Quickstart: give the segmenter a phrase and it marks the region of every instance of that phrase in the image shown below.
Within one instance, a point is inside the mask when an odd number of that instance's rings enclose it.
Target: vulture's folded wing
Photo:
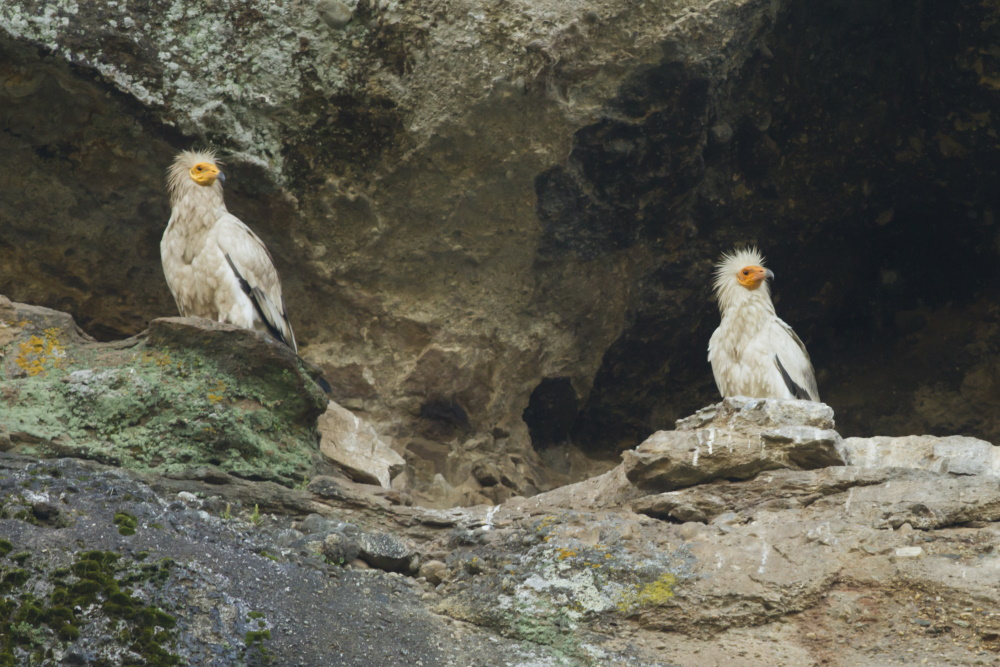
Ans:
[[[219,246],[239,282],[241,289],[250,299],[261,321],[273,336],[297,351],[294,335],[286,311],[279,278],[271,257],[263,242],[244,223],[227,212],[220,220],[217,238]]]
[[[797,398],[815,401],[820,401],[815,375],[810,358],[803,343],[788,324],[775,316],[771,325],[770,338],[771,344],[774,351],[775,363],[789,391]]]

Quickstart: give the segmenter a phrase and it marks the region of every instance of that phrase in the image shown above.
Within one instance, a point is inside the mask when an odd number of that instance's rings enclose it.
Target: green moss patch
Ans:
[[[251,628],[244,634],[245,655],[253,659],[257,664],[274,665],[274,657],[268,647],[267,642],[271,639],[271,635],[265,616],[262,612],[248,612],[246,620],[247,626]]]
[[[130,536],[135,534],[138,522],[136,517],[126,512],[119,511],[115,513],[113,521],[116,526],[118,526],[118,533],[124,536]]]
[[[137,568],[130,562],[123,562],[122,555],[112,552],[88,551],[79,554],[71,566],[50,571],[0,567],[0,665],[14,665],[18,650],[28,654],[32,664],[40,664],[54,645],[76,641],[86,623],[95,622],[95,617],[102,617],[114,623],[119,641],[131,651],[142,657],[141,664],[162,667],[184,664],[182,660],[167,648],[174,639],[172,631],[176,624],[175,617],[133,595],[130,586],[146,581],[163,583],[173,561]],[[40,595],[34,591],[51,589],[49,593]],[[36,580],[46,585],[32,585]]]

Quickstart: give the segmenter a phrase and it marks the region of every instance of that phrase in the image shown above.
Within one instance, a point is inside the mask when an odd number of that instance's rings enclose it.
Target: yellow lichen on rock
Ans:
[[[141,361],[149,363],[154,363],[161,368],[173,365],[174,361],[169,353],[158,350],[144,350]]]
[[[224,400],[227,387],[225,383],[221,380],[216,380],[216,386],[213,392],[208,393],[207,397],[211,403],[215,404]]]
[[[64,364],[66,356],[65,349],[59,340],[59,331],[56,327],[43,330],[43,336],[32,335],[25,341],[18,344],[18,355],[14,361],[17,366],[23,370],[26,375],[33,377],[44,373],[51,368],[60,368]]]
[[[659,576],[655,581],[642,585],[637,585],[632,589],[624,592],[617,603],[617,608],[624,613],[638,608],[659,606],[665,603],[674,596],[674,588],[676,584],[676,576],[668,572]]]

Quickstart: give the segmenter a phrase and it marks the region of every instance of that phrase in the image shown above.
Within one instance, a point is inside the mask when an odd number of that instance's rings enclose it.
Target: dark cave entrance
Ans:
[[[642,108],[636,113],[579,131],[568,169],[582,194],[573,204],[603,224],[628,230],[628,243],[645,245],[653,256],[618,340],[608,350],[586,402],[572,423],[571,440],[597,456],[630,445],[718,398],[706,356],[707,341],[719,320],[709,287],[712,261],[722,252],[743,243],[758,243],[778,277],[774,288],[777,311],[806,341],[818,373],[821,395],[836,411],[839,430],[845,435],[966,434],[1000,441],[1000,386],[992,379],[1000,368],[1000,234],[995,213],[1000,205],[1000,143],[996,115],[1000,104],[1000,58],[992,55],[1000,38],[997,10],[970,2],[929,4],[886,2],[795,3],[782,13],[751,59],[715,93],[708,93],[701,117],[690,105],[671,105],[663,90],[699,91],[699,68],[678,69],[675,62],[638,74],[623,95],[622,109]],[[569,198],[538,185],[540,217],[552,227],[552,193]],[[647,156],[654,154],[673,156],[669,170]]]
[[[572,385],[571,379],[567,377],[544,378],[531,394],[528,406],[524,411],[522,417],[528,427],[532,443],[536,450],[542,450],[555,445],[563,444],[569,441],[574,423],[579,412],[579,397]]]

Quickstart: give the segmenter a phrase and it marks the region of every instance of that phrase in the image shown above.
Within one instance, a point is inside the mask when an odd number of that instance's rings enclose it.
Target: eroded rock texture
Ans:
[[[411,664],[506,667],[648,667],[738,664],[753,667],[798,667],[929,664],[974,666],[994,663],[1000,650],[996,579],[1000,488],[994,467],[981,459],[983,442],[968,438],[908,437],[910,457],[886,448],[886,438],[842,441],[848,465],[830,459],[832,434],[801,443],[797,459],[774,433],[801,433],[831,424],[828,407],[803,401],[726,401],[691,417],[677,433],[710,435],[728,424],[733,447],[702,444],[696,466],[708,469],[701,481],[680,490],[649,477],[629,482],[634,467],[627,461],[601,476],[500,505],[442,509],[406,506],[390,492],[321,474],[302,489],[244,479],[204,467],[165,477],[70,459],[39,460],[0,452],[0,657],[13,664],[150,662],[228,666],[282,661],[307,667]],[[679,451],[647,450],[649,464],[675,462]],[[739,467],[764,471],[750,479],[728,480],[722,471]]]
[[[704,350],[718,317],[708,289],[711,264],[720,252],[740,243],[759,243],[776,273],[778,309],[807,342],[817,366],[822,394],[837,410],[843,434],[961,433],[997,438],[995,236],[997,63],[995,6],[975,2],[929,3],[699,0],[639,4],[614,0],[481,3],[193,2],[154,5],[11,0],[0,10],[0,294],[72,312],[86,330],[102,339],[121,338],[174,311],[160,273],[157,243],[168,215],[162,175],[175,150],[193,145],[217,145],[229,158],[229,207],[258,231],[275,255],[306,357],[323,365],[339,402],[359,412],[400,447],[409,465],[400,486],[419,489],[427,502],[472,503],[536,492],[595,468],[564,445],[569,442],[606,459],[716,397]]]

